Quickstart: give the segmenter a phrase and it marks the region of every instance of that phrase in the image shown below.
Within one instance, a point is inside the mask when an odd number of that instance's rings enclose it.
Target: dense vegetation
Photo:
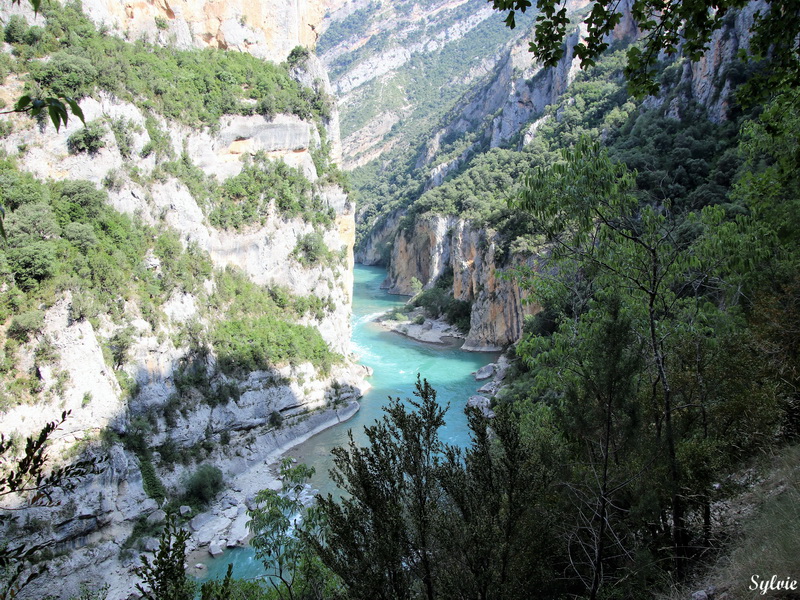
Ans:
[[[26,91],[34,100],[59,96],[81,98],[102,89],[137,105],[146,115],[145,127],[149,140],[139,152],[142,157],[156,156],[156,168],[146,174],[129,164],[124,171],[130,179],[144,185],[173,176],[183,181],[216,227],[237,229],[253,223],[263,223],[271,200],[279,213],[288,217],[299,216],[324,227],[332,222],[331,214],[319,198],[319,188],[327,184],[348,185],[343,175],[330,159],[331,150],[324,124],[330,119],[331,102],[319,84],[313,89],[301,86],[290,74],[290,69],[303,69],[309,51],[296,47],[285,63],[278,65],[246,54],[211,50],[182,50],[150,44],[144,39],[131,44],[96,28],[81,11],[80,2],[63,5],[53,4],[43,8],[46,25],[29,27],[23,16],[11,16],[4,30],[6,40],[13,46],[12,55],[3,54],[3,75],[13,72],[27,76]],[[321,139],[311,150],[320,182],[315,189],[300,171],[259,155],[246,165],[241,174],[221,184],[193,165],[185,152],[177,158],[172,141],[155,115],[190,125],[217,127],[222,114],[260,114],[270,119],[279,113],[294,114],[315,124]],[[121,156],[130,158],[133,151],[133,133],[142,129],[129,120],[104,118],[89,123],[68,138],[69,152],[94,154],[106,146],[106,132],[112,132]],[[107,188],[114,189],[121,185],[122,171],[114,171],[107,178]]]
[[[399,151],[359,170],[354,181],[363,201],[362,236],[393,211],[403,210],[402,229],[411,229],[420,214],[460,215],[495,238],[500,266],[512,255],[548,247],[535,272],[520,269],[516,275],[544,310],[527,323],[524,337],[515,348],[516,367],[495,407],[494,441],[483,447],[484,423],[473,423],[473,445],[454,460],[429,427],[444,417],[423,403],[415,416],[393,404],[385,421],[369,431],[370,447],[338,449],[336,478],[350,496],[342,502],[321,501],[330,525],[322,543],[310,539],[326,566],[335,572],[348,597],[449,598],[486,590],[485,597],[528,598],[532,589],[548,597],[637,598],[686,580],[723,546],[727,531],[719,531],[720,501],[742,491],[732,474],[762,451],[790,442],[798,436],[796,343],[791,339],[797,303],[797,221],[796,138],[790,133],[800,105],[795,88],[779,87],[765,110],[734,96],[726,120],[716,123],[694,102],[680,62],[661,66],[659,104],[637,102],[628,95],[624,78],[625,50],[619,48],[579,75],[561,103],[549,108],[532,144],[478,153],[440,186],[425,192],[418,159],[425,148]],[[507,521],[496,525],[474,505],[491,497],[482,478],[487,476],[504,501],[514,498],[516,511],[495,509]],[[735,86],[749,79],[753,66],[737,64],[716,75],[715,86]],[[453,157],[477,139],[468,135],[443,142],[443,156]],[[452,523],[484,515],[455,533]],[[363,556],[379,557],[380,569],[360,561]],[[470,470],[484,460],[497,460],[490,468]],[[525,451],[509,455],[509,439]],[[798,566],[787,552],[775,559]],[[455,470],[457,486],[448,479]]]
[[[0,320],[8,324],[0,368],[3,378],[0,388],[0,406],[5,409],[16,403],[36,400],[43,388],[39,367],[57,363],[58,353],[50,338],[42,333],[45,311],[66,293],[70,294],[70,318],[75,322],[86,318],[97,326],[100,315],[110,319],[116,332],[107,340],[108,359],[126,389],[132,385],[122,368],[129,362],[128,352],[137,335],[128,325],[131,315],[125,303],[133,303],[156,335],[166,319],[160,307],[175,293],[186,292],[205,298],[203,282],[212,280],[215,286],[205,313],[217,321],[217,328],[208,348],[202,335],[190,327],[174,341],[188,344],[196,351],[217,351],[226,370],[248,365],[261,369],[290,361],[309,360],[327,368],[335,359],[315,329],[285,321],[310,316],[319,320],[332,308],[330,300],[311,296],[298,298],[279,286],[268,289],[250,283],[244,275],[230,270],[214,272],[209,257],[191,243],[185,250],[175,231],[152,227],[108,207],[106,192],[85,181],[42,182],[18,170],[12,158],[0,160],[0,192],[6,204],[7,244],[0,248],[0,272],[5,290],[0,301]],[[22,345],[35,346],[36,366],[30,373],[18,373],[19,350]],[[234,343],[225,328],[237,326],[251,329],[249,339],[263,350],[256,358],[242,339]],[[57,393],[67,384],[66,373],[57,377],[59,384],[47,393]],[[266,318],[271,325],[265,328],[251,327]]]
[[[325,371],[341,358],[329,350],[316,328],[286,322],[286,316],[293,315],[300,317],[308,313],[321,319],[327,311],[333,310],[332,302],[314,297],[293,297],[283,289],[277,287],[264,294],[263,288],[252,283],[241,272],[226,270],[218,281],[216,290],[209,302],[225,316],[218,320],[211,333],[211,340],[219,358],[220,368],[226,373],[238,373],[267,369],[270,365],[301,362],[311,362]]]
[[[222,114],[261,114],[269,118],[279,113],[295,114],[306,120],[330,117],[330,100],[321,89],[314,90],[300,86],[289,74],[287,66],[260,60],[246,53],[211,50],[184,50],[154,45],[142,39],[130,44],[98,28],[82,13],[80,1],[62,6],[54,2],[42,6],[47,25],[29,27],[22,16],[12,16],[5,28],[5,40],[13,45],[15,58],[7,64],[5,72],[29,73],[28,91],[34,97],[50,95],[80,97],[89,95],[96,89],[105,90],[144,109],[151,109],[171,119],[192,125],[214,125]],[[47,61],[38,60],[45,56],[51,56]]]
[[[452,294],[453,274],[450,268],[446,273],[441,276],[432,287],[416,294],[410,302],[415,306],[424,308],[426,315],[431,318],[445,317],[446,321],[456,326],[463,332],[469,332],[470,326],[471,302],[455,299]],[[417,282],[421,289],[421,283]]]
[[[256,155],[243,169],[241,173],[228,179],[218,187],[212,180],[208,188],[212,208],[209,217],[210,222],[217,227],[226,228],[240,228],[245,224],[258,223],[265,224],[270,202],[274,203],[279,214],[288,217],[302,216],[307,221],[324,226],[330,226],[333,221],[333,211],[325,206],[319,195],[313,192],[311,183],[298,169],[286,166],[282,161],[273,161],[262,155]]]
[[[744,126],[740,138],[715,140],[722,157],[737,143],[736,176],[726,180],[726,160],[714,160],[696,171],[703,186],[711,172],[724,192],[715,187],[698,199],[694,183],[673,204],[660,196],[664,186],[650,186],[600,144],[582,136],[555,160],[526,174],[515,209],[524,213],[552,250],[545,271],[519,273],[544,309],[527,323],[525,336],[515,348],[516,366],[489,422],[479,411],[468,412],[472,441],[466,449],[450,448],[437,437],[446,415],[427,382],[418,382],[415,402],[392,401],[383,419],[367,429],[368,444],[335,448],[334,480],[346,495],[319,499],[289,554],[280,554],[281,517],[299,510],[295,503],[259,522],[257,534],[272,542],[262,559],[270,573],[279,565],[283,576],[273,589],[237,587],[246,598],[290,598],[302,589],[313,598],[530,598],[533,591],[549,598],[648,598],[693,576],[725,546],[729,532],[717,528],[726,504],[722,501],[746,490],[736,473],[760,453],[796,440],[798,434],[797,287],[797,196],[795,136],[800,95],[790,89]],[[789,505],[796,496],[796,476],[747,529],[748,538],[733,565],[764,565],[753,548],[771,534],[787,545],[767,544],[770,560],[792,572],[797,566],[796,544],[778,532],[798,515]],[[648,156],[668,164],[685,148],[709,141],[700,134],[685,137],[680,151],[658,139],[652,115],[641,127],[662,151]],[[728,572],[730,589],[745,590],[752,572]],[[703,150],[685,160],[706,160]]]
[[[474,226],[497,233],[495,240],[501,257],[510,257],[512,251],[536,247],[539,237],[531,220],[508,204],[522,175],[530,167],[551,165],[558,157],[558,148],[573,146],[582,136],[604,139],[611,155],[637,171],[637,183],[640,189],[662,200],[668,198],[682,210],[698,209],[710,204],[727,203],[727,195],[741,162],[737,146],[739,126],[746,116],[741,106],[732,106],[730,120],[717,124],[710,121],[704,108],[691,102],[682,106],[680,120],[667,114],[671,101],[686,94],[686,83],[679,83],[680,65],[671,66],[661,75],[666,97],[660,108],[647,109],[628,96],[622,76],[625,52],[621,49],[604,56],[595,67],[580,72],[560,103],[549,107],[532,143],[517,149],[519,137],[511,140],[508,148],[489,148],[479,144],[472,147],[473,156],[440,185],[426,191],[423,185],[429,169],[414,168],[422,147],[389,161],[376,161],[354,171],[353,181],[360,200],[359,243],[363,243],[368,233],[394,211],[402,211],[401,228],[411,229],[416,218],[427,213],[454,215],[470,220]],[[741,81],[746,68],[740,65],[718,81],[719,85]],[[471,139],[468,132],[443,147],[442,154],[451,155],[449,148],[464,149],[462,138]]]

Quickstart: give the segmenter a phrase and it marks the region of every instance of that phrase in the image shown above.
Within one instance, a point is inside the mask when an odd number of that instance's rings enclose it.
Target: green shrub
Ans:
[[[63,237],[73,243],[81,252],[85,253],[91,248],[98,244],[98,239],[92,226],[86,223],[70,222],[63,228]]]
[[[221,369],[228,374],[242,370],[250,371],[263,370],[285,363],[310,362],[326,371],[334,361],[338,361],[341,357],[331,352],[316,328],[288,323],[273,317],[266,316],[257,318],[234,319],[219,322],[213,332],[212,336]]]
[[[124,175],[122,171],[118,169],[110,169],[103,178],[102,183],[104,188],[110,191],[118,191],[122,186],[124,182]]]
[[[333,223],[333,212],[326,207],[318,196],[312,193],[312,185],[299,169],[287,166],[283,161],[269,159],[264,153],[255,155],[252,163],[245,166],[239,175],[230,178],[215,190],[211,199],[212,207],[209,217],[211,224],[217,227],[238,229],[248,224],[263,222],[268,214],[270,203],[274,201],[275,207],[281,215],[289,217],[298,216],[311,223],[329,225]]]
[[[283,416],[278,410],[273,410],[270,415],[269,420],[269,425],[275,428],[280,428],[283,423]]]
[[[147,516],[142,515],[135,522],[131,533],[122,545],[122,550],[127,550],[133,548],[138,540],[147,537],[153,537],[158,535],[164,527],[159,523],[148,523]]]
[[[7,162],[0,165],[0,196],[3,200],[5,210],[14,210],[23,204],[35,204],[49,202],[49,193],[47,187],[37,180],[31,174],[18,171],[15,164]]]
[[[461,330],[465,332],[470,330],[471,310],[472,306],[470,302],[453,299],[452,298],[445,308],[445,317],[448,322],[456,326]]]
[[[11,44],[20,43],[25,41],[25,37],[28,31],[28,24],[24,17],[17,15],[12,15],[7,22],[4,32],[4,38],[6,42]]]
[[[23,290],[27,291],[32,289],[40,282],[52,276],[55,272],[57,267],[55,247],[51,241],[39,241],[26,246],[10,249],[8,255],[9,262],[14,272],[16,284]]]
[[[128,158],[132,155],[133,143],[132,129],[135,127],[133,123],[122,118],[110,120],[110,128],[115,138],[120,155],[124,158]]]
[[[150,454],[150,449],[147,443],[147,437],[152,431],[152,426],[144,417],[135,417],[131,422],[122,440],[126,449],[140,456],[149,460]]]
[[[295,46],[287,57],[287,63],[290,68],[294,68],[300,66],[304,66],[310,55],[309,50],[302,46]]]
[[[10,337],[21,342],[25,342],[29,340],[31,335],[40,331],[44,324],[44,312],[37,310],[31,310],[18,315],[13,318],[8,328],[7,334]]]
[[[26,33],[24,39],[25,44],[29,46],[35,46],[39,44],[45,37],[46,32],[42,27],[36,26],[31,26]]]
[[[326,244],[322,235],[315,231],[310,233],[300,236],[292,253],[293,257],[304,266],[314,266],[318,264],[327,262],[331,258],[331,253]]]
[[[58,360],[60,356],[59,352],[52,339],[49,335],[44,335],[35,350],[34,353],[37,365],[47,364],[52,363]]]
[[[155,500],[160,504],[167,496],[166,489],[157,474],[154,466],[150,459],[139,456],[140,468],[143,481],[143,487],[146,494]]]
[[[108,196],[106,191],[98,188],[89,181],[81,180],[67,180],[53,184],[53,207],[60,224],[65,225],[70,221],[87,222],[95,220],[103,213],[107,214],[108,218],[99,223],[106,231],[109,236],[113,236],[111,218],[111,214],[106,207]],[[113,241],[124,242],[124,233],[120,232],[118,239]],[[128,217],[120,217],[124,220]]]
[[[113,360],[113,366],[118,369],[128,361],[128,352],[134,341],[134,328],[129,326],[119,330],[109,339],[109,345]]]
[[[413,301],[414,305],[423,307],[427,315],[432,318],[444,316],[447,321],[463,331],[470,331],[471,303],[454,299],[452,295],[441,287],[451,285],[451,280],[447,280],[441,285],[439,281],[435,286],[418,294]]]
[[[142,157],[146,157],[151,154],[155,154],[156,158],[169,157],[173,157],[173,150],[170,139],[168,134],[162,130],[154,117],[148,116],[145,121],[145,128],[150,139],[145,145],[140,153]]]
[[[94,295],[88,291],[82,291],[73,293],[69,311],[69,316],[72,321],[78,321],[95,317],[99,314],[100,309]]]
[[[223,476],[220,469],[211,465],[203,464],[187,479],[183,496],[184,501],[195,506],[205,506],[223,489]]]
[[[178,447],[174,440],[170,437],[163,441],[165,442],[156,448],[160,456],[161,465],[173,465],[180,460],[181,455]]]
[[[264,101],[277,113],[293,113],[307,120],[320,115],[318,93],[302,86],[290,77],[287,64],[278,65],[247,54],[217,50],[177,50],[173,47],[160,47],[144,42],[128,43],[97,28],[81,11],[79,2],[61,5],[52,2],[42,10],[47,20],[46,30],[17,26],[11,30],[13,39],[22,38],[31,46],[17,49],[27,57],[40,57],[54,51],[91,60],[91,84],[115,94],[122,99],[191,125],[216,124],[222,114],[253,114],[253,101]],[[58,73],[51,73],[49,69],[38,68],[37,81],[52,79],[58,80]],[[157,30],[168,30],[170,20],[158,15],[154,20]],[[302,59],[302,53],[292,58]]]
[[[95,154],[105,146],[104,138],[106,131],[102,124],[98,119],[90,122],[83,128],[70,135],[67,140],[67,146],[70,153],[75,154],[85,152],[91,154]]]
[[[93,90],[98,73],[91,61],[86,58],[66,52],[59,52],[52,55],[49,61],[42,64],[38,69],[32,69],[31,73],[35,81],[44,87],[46,91],[55,96],[65,96],[75,98],[80,98],[90,94]]]
[[[443,312],[448,303],[449,299],[447,292],[440,287],[436,286],[422,292],[414,299],[414,304],[424,308],[429,317],[438,318]]]

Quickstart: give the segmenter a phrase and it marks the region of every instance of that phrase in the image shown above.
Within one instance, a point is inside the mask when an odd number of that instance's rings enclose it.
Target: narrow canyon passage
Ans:
[[[287,455],[316,468],[316,473],[310,485],[321,493],[335,493],[335,487],[327,476],[331,465],[331,448],[347,444],[347,431],[353,429],[355,440],[364,442],[363,428],[380,418],[389,396],[404,398],[411,397],[418,372],[437,389],[439,403],[450,406],[446,416],[447,423],[441,434],[443,442],[465,446],[469,441],[466,418],[463,411],[468,398],[483,384],[474,379],[473,372],[498,358],[497,353],[476,353],[459,351],[457,343],[451,346],[425,344],[385,330],[373,320],[380,314],[403,305],[406,297],[390,295],[379,287],[387,274],[383,268],[355,265],[352,350],[359,362],[372,368],[374,373],[370,380],[372,387],[361,400],[361,409],[352,419],[343,424],[326,430],[289,451]],[[224,577],[229,561],[234,563],[234,577],[245,578],[257,576],[264,571],[250,548],[236,548],[215,559],[209,559],[202,580]]]

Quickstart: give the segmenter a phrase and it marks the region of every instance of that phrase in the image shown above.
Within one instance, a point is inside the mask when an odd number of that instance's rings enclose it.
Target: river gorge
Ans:
[[[337,490],[327,474],[332,464],[331,448],[347,444],[348,431],[352,431],[356,442],[365,442],[364,428],[380,418],[389,397],[411,398],[417,374],[428,379],[437,391],[437,398],[441,405],[450,405],[446,415],[447,425],[440,431],[442,440],[449,444],[465,446],[469,438],[464,408],[468,399],[482,384],[472,376],[476,370],[497,359],[499,353],[479,353],[460,351],[460,339],[448,345],[426,344],[386,330],[374,320],[380,315],[403,305],[406,297],[389,294],[380,287],[386,276],[385,268],[355,265],[354,282],[351,352],[356,355],[359,362],[373,369],[372,386],[360,400],[361,408],[348,422],[327,429],[290,450],[286,455],[315,468],[316,472],[311,481],[311,487],[323,494],[336,494]],[[224,578],[228,563],[234,563],[234,576],[242,578],[254,577],[263,573],[263,568],[249,547],[232,549],[217,559],[208,559],[202,580]]]

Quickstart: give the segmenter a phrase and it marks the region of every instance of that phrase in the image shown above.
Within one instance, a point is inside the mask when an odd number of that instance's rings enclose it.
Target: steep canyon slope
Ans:
[[[345,165],[358,166],[352,174],[360,200],[356,261],[366,264],[386,264],[390,271],[385,285],[392,293],[412,295],[415,280],[429,290],[441,276],[453,274],[453,298],[472,303],[471,328],[464,349],[499,349],[520,338],[525,318],[538,309],[524,301],[526,294],[512,276],[513,271],[536,269],[547,254],[534,235],[507,210],[506,203],[528,166],[553,161],[559,148],[568,145],[582,134],[621,144],[621,129],[657,116],[685,126],[697,118],[721,127],[737,118],[738,107],[731,92],[746,76],[746,68],[736,62],[736,53],[745,49],[756,3],[728,18],[723,29],[716,33],[707,54],[697,63],[682,61],[664,64],[664,93],[640,103],[628,97],[621,71],[621,50],[636,39],[637,31],[629,13],[630,4],[620,4],[624,16],[609,38],[610,52],[595,69],[579,74],[572,50],[582,37],[580,21],[586,5],[574,2],[570,7],[575,29],[567,39],[564,55],[556,67],[544,69],[534,63],[527,49],[528,24],[517,24],[525,33],[502,46],[481,77],[462,76],[470,85],[444,110],[416,118],[409,99],[405,121],[388,134],[364,115],[361,103],[343,105],[343,122],[361,123],[366,130],[376,132],[379,145],[359,139],[357,148],[374,148],[367,163],[345,144]],[[332,84],[341,85],[359,67],[356,58]],[[340,56],[322,56],[333,65],[346,63]],[[402,131],[414,131],[425,129],[425,134],[400,138]],[[352,124],[347,131],[359,135],[360,128]],[[423,52],[408,46],[411,58]],[[633,165],[642,170],[657,167]]]
[[[5,521],[4,538],[53,543],[57,557],[25,593],[37,595],[57,574],[67,573],[62,594],[78,594],[80,582],[109,582],[113,599],[129,596],[140,551],[154,551],[150,532],[164,516],[159,509],[165,496],[191,504],[184,491],[188,476],[202,465],[220,468],[226,486],[294,440],[353,414],[364,386],[363,371],[349,359],[355,207],[335,175],[340,148],[337,111],[326,100],[331,91],[325,70],[315,56],[302,53],[290,66],[268,67],[264,78],[290,77],[295,95],[291,110],[247,108],[274,101],[266,87],[201,125],[168,108],[163,87],[152,98],[108,90],[109,84],[87,82],[81,103],[87,126],[74,118],[60,132],[22,116],[5,121],[3,179],[9,245],[2,253],[3,329],[2,432],[16,441],[35,433],[64,410],[72,412],[54,442],[52,455],[66,462],[81,454],[107,458],[104,470],[54,507],[30,508]],[[16,5],[3,14],[3,20],[52,32],[55,20],[80,29],[83,39],[61,42],[60,59],[85,67],[84,58],[107,32],[164,43],[164,56],[197,65],[210,56],[190,47],[242,50],[281,63],[296,46],[311,45],[325,6],[317,3],[195,3],[88,3],[87,14],[105,27],[99,35],[70,8],[37,15]],[[193,523],[193,546],[235,545],[244,541],[244,495],[229,491],[225,514]],[[24,92],[25,71],[8,75],[1,96],[9,104]],[[107,60],[124,64],[112,51],[155,53],[156,46],[107,44]],[[53,263],[26,269],[26,255],[53,258]],[[24,52],[26,42],[14,40],[5,52]],[[192,74],[176,70],[173,81]],[[125,68],[138,68],[135,57]],[[195,504],[187,516],[203,509]]]

